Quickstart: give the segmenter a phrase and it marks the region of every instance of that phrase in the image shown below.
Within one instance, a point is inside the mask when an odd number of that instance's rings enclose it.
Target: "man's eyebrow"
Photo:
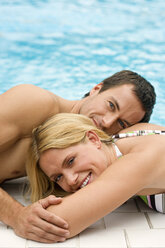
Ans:
[[[111,96],[118,110],[120,110],[120,107],[116,99],[112,96]],[[121,120],[127,124],[127,126],[132,126],[132,124],[131,124],[126,120]]]
[[[115,104],[118,110],[120,110],[120,107],[116,99],[112,96],[111,97]]]

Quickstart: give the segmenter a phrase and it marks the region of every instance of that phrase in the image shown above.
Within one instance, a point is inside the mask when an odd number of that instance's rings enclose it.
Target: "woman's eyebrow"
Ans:
[[[64,167],[68,160],[68,157],[70,156],[66,156],[62,163],[62,169]]]
[[[62,160],[62,163],[61,168],[64,168],[67,163],[67,162],[69,159],[71,155],[70,154],[66,156],[64,160]],[[49,176],[50,179],[53,178],[59,174],[60,173],[54,173]]]

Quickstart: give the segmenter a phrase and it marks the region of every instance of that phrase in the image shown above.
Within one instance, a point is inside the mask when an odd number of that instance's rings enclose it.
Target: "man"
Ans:
[[[62,112],[67,112],[83,114],[89,117],[93,120],[94,124],[108,133],[115,133],[122,129],[132,125],[138,122],[148,122],[154,106],[156,97],[153,86],[139,75],[130,71],[121,71],[106,79],[102,82],[94,87],[83,99],[74,101],[64,99],[48,91],[32,85],[22,85],[14,87],[0,96],[0,183],[13,178],[21,177],[26,175],[25,166],[26,157],[29,145],[31,141],[31,135],[33,128],[39,125],[48,118],[53,115]],[[13,228],[16,234],[22,237],[42,242],[50,242],[63,241],[67,235],[67,224],[65,221],[45,210],[50,204],[57,204],[62,200],[51,196],[29,206],[25,207],[16,201],[0,188],[0,220]]]

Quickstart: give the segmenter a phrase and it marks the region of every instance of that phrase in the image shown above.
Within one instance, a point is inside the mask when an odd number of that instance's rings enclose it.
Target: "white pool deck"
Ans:
[[[119,208],[114,211],[95,223],[80,234],[73,238],[61,243],[48,244],[40,243],[20,238],[14,234],[13,230],[0,222],[0,248],[38,248],[42,247],[46,248],[50,247],[81,248],[152,248],[152,247],[156,248],[165,247],[165,215],[157,213],[148,208],[140,199],[135,198],[129,200]],[[15,180],[4,184],[3,186],[7,192],[20,202],[25,204],[21,191],[22,185],[22,180]]]

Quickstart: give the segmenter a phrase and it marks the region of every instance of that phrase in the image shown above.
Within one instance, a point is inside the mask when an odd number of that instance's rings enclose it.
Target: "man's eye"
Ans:
[[[118,121],[120,126],[121,126],[122,129],[126,128],[126,127],[125,123],[121,120],[119,119]]]
[[[110,101],[109,100],[109,105],[112,111],[113,110],[115,109],[115,105]]]
[[[72,165],[72,163],[73,163],[75,158],[73,156],[72,158],[68,160],[68,165]]]
[[[58,183],[62,176],[61,174],[57,176],[54,181],[57,183]]]

